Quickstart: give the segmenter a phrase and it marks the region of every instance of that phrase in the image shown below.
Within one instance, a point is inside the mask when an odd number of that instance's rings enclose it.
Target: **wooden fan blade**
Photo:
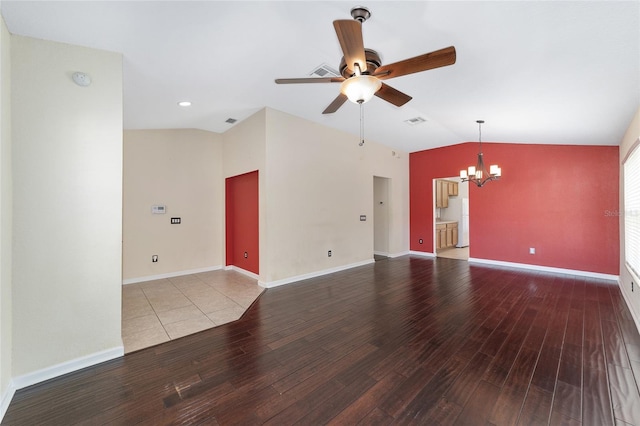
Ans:
[[[341,93],[340,93],[328,107],[324,110],[322,114],[328,114],[336,112],[347,100],[348,98],[347,96]]]
[[[376,69],[375,75],[382,80],[437,68],[454,64],[456,61],[456,54],[455,47],[451,46],[446,48],[401,61],[392,64],[384,65]]]
[[[333,23],[348,69],[355,73],[355,64],[357,63],[361,71],[365,71],[367,69],[363,38],[362,33],[362,25],[359,21],[353,20],[336,20]]]
[[[315,78],[293,78],[275,79],[275,83],[280,84],[290,84],[311,83],[324,83],[341,82],[345,80],[344,78],[340,77],[333,77]]]
[[[399,91],[384,83],[383,82],[381,88],[374,95],[389,102],[398,107],[403,105],[410,101],[412,97],[404,93]]]

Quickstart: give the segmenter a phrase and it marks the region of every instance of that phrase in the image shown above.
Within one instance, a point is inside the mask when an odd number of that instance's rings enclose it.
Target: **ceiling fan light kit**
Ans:
[[[365,103],[372,99],[376,92],[380,89],[382,85],[381,81],[374,77],[369,75],[357,75],[345,80],[341,85],[341,93],[345,94],[351,102],[360,104]]]
[[[501,168],[497,165],[491,165],[489,171],[487,171],[483,158],[481,136],[481,126],[484,122],[484,120],[477,120],[479,127],[479,152],[477,156],[477,161],[476,166],[470,166],[465,170],[460,170],[460,177],[463,182],[470,182],[476,184],[478,187],[482,187],[487,182],[500,179],[501,175]]]

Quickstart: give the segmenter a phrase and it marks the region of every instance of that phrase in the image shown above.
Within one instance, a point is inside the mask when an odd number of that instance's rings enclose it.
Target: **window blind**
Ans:
[[[625,243],[625,262],[638,279],[640,276],[640,149],[638,143],[626,160],[623,167],[624,179],[624,221]]]

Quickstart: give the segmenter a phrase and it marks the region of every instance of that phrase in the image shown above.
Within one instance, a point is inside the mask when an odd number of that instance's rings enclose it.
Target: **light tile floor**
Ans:
[[[131,352],[191,334],[239,319],[245,311],[263,291],[256,280],[234,271],[220,270],[127,285],[123,285],[122,331],[125,353]]]
[[[455,248],[455,247],[444,249],[437,251],[437,257],[452,258],[450,259],[469,260],[469,246],[462,248]]]

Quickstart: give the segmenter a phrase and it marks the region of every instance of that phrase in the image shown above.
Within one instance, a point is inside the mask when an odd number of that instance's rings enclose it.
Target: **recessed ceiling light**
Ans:
[[[182,107],[186,107],[191,106],[191,102],[189,101],[182,101],[178,102],[178,105]]]

